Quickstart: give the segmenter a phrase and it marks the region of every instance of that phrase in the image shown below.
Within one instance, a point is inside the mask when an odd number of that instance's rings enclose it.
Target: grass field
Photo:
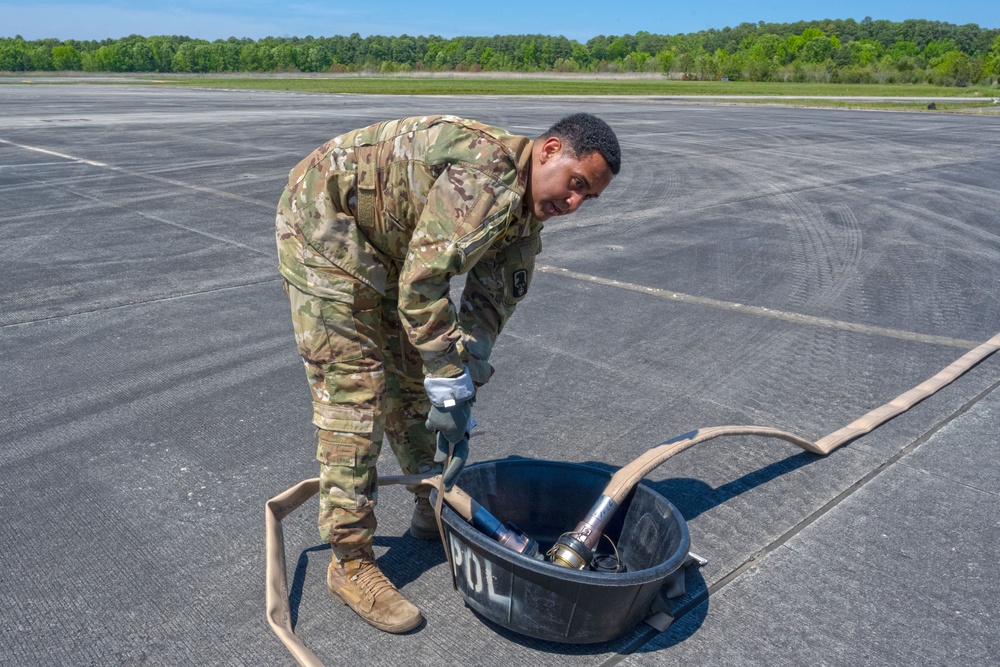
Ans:
[[[543,75],[533,78],[514,78],[483,76],[313,76],[190,76],[148,74],[144,75],[81,77],[75,79],[0,75],[0,84],[25,82],[42,83],[51,78],[51,82],[60,84],[95,83],[112,85],[131,84],[236,89],[291,91],[324,94],[463,95],[559,96],[582,95],[637,95],[659,97],[684,96],[714,96],[711,102],[721,104],[762,104],[917,111],[928,111],[927,101],[941,98],[963,98],[962,101],[935,101],[936,111],[1000,114],[1000,88],[983,86],[959,88],[916,84],[845,84],[699,81],[683,81],[660,78],[577,78]],[[915,100],[870,99],[866,100],[820,99],[838,97],[871,98],[919,98]],[[738,99],[718,99],[718,96],[732,96]]]
[[[970,87],[962,88],[907,84],[848,84],[727,82],[715,81],[683,81],[659,79],[485,78],[465,77],[457,78],[432,77],[424,78],[386,76],[382,77],[280,78],[275,77],[207,78],[183,78],[155,79],[163,85],[266,90],[283,90],[322,93],[427,95],[673,95],[800,96],[913,97],[967,97],[971,100],[998,97],[1000,89],[987,87]]]

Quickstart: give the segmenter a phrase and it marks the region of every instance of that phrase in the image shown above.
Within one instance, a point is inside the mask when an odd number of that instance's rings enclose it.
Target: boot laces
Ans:
[[[375,563],[371,561],[365,560],[361,565],[358,571],[351,577],[351,581],[358,585],[361,590],[372,596],[372,598],[376,598],[382,593],[389,590],[395,590],[394,586],[385,576]]]

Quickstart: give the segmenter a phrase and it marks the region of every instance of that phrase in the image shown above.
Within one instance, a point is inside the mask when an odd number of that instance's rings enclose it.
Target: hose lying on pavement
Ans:
[[[767,427],[749,426],[719,426],[695,430],[677,437],[649,450],[617,472],[588,513],[573,530],[563,534],[546,555],[553,564],[575,569],[585,569],[592,563],[596,549],[606,526],[632,488],[651,471],[675,455],[700,443],[723,436],[760,436],[782,439],[814,454],[826,455],[842,445],[867,433],[935,393],[1000,348],[1000,333],[970,351],[931,378],[844,427],[814,442],[789,432]]]
[[[555,564],[578,568],[581,556],[574,549],[587,541],[599,540],[604,526],[630,490],[647,474],[673,456],[695,445],[721,436],[750,435],[779,438],[817,455],[826,455],[841,446],[867,433],[937,392],[1000,348],[1000,332],[989,340],[970,351],[931,378],[844,427],[814,442],[789,432],[759,426],[722,426],[699,429],[672,439],[646,452],[614,475],[594,508],[569,536],[575,535],[573,549],[559,542],[550,553]],[[319,479],[313,478],[302,482],[269,500],[265,509],[266,539],[266,603],[268,623],[299,663],[306,667],[322,667],[322,663],[293,632],[289,608],[282,519],[319,491]],[[440,498],[467,521],[472,521],[481,506],[456,486],[440,495],[436,509],[440,526]],[[412,475],[378,477],[378,484],[429,485],[441,491],[440,475],[429,477]]]
[[[319,477],[303,481],[266,502],[265,510],[266,550],[266,601],[267,619],[271,628],[300,664],[309,667],[323,667],[322,663],[295,634],[291,624],[282,520],[319,491]],[[440,495],[458,515],[470,521],[481,506],[456,486]],[[378,485],[427,485],[441,491],[441,476],[404,475],[400,476],[378,476]],[[436,509],[439,517],[440,503]]]

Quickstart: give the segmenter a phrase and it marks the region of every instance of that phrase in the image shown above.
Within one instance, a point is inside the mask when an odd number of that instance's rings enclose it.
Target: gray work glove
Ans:
[[[454,447],[451,461],[441,474],[445,490],[450,490],[463,469],[469,455],[468,437],[463,437]],[[450,444],[441,433],[437,435],[437,449],[433,459],[436,463],[443,464],[447,461]]]
[[[452,463],[445,472],[445,482],[448,489],[453,484],[468,457],[468,436],[473,424],[471,411],[474,400],[474,386],[467,368],[462,375],[455,378],[425,378],[424,385],[432,404],[425,424],[428,429],[437,432],[437,451],[434,458],[435,462],[442,463],[446,460],[450,445],[454,446],[454,453]]]

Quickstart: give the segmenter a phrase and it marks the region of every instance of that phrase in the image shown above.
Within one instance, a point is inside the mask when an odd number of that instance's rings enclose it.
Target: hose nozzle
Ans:
[[[610,497],[602,495],[595,504],[583,521],[579,523],[574,531],[563,534],[546,554],[551,563],[564,567],[582,570],[591,566],[594,559],[594,551],[598,544],[608,521],[618,508],[618,504]]]
[[[477,503],[471,521],[475,527],[505,547],[532,558],[541,559],[538,543],[529,537],[512,522],[502,523],[484,508]]]
[[[517,552],[533,558],[539,559],[543,558],[539,554],[539,545],[535,540],[529,537],[519,528],[512,522],[508,521],[500,530],[494,533],[494,538],[502,545]]]
[[[552,564],[573,569],[583,570],[590,566],[594,557],[593,551],[569,532],[560,537],[550,550],[546,554]]]

